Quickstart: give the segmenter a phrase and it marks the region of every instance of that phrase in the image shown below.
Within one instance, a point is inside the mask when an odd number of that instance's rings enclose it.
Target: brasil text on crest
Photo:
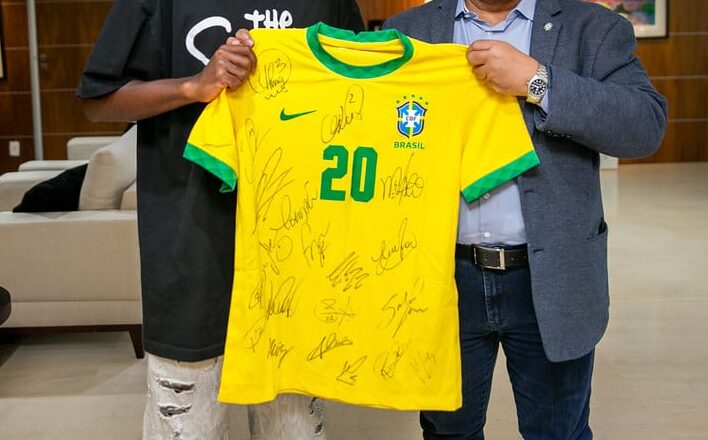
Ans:
[[[402,101],[397,101],[400,105],[396,108],[397,112],[397,131],[408,139],[408,141],[394,141],[394,148],[417,149],[424,149],[424,143],[411,141],[411,139],[421,134],[425,128],[425,120],[428,110],[422,103],[423,100],[420,96],[418,100],[414,94],[410,97],[404,97]],[[425,102],[426,106],[429,104]]]

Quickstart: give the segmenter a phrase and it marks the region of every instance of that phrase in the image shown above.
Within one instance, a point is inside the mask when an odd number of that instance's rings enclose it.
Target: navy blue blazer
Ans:
[[[538,0],[533,25],[530,55],[549,68],[550,78],[549,112],[544,119],[537,107],[521,101],[524,117],[542,164],[518,178],[523,214],[527,233],[534,305],[546,355],[552,361],[558,362],[578,358],[590,352],[601,338],[607,327],[609,308],[607,262],[607,225],[604,220],[599,175],[599,153],[622,158],[635,158],[650,155],[659,147],[665,131],[667,116],[666,101],[651,84],[646,72],[635,55],[636,43],[631,24],[620,16],[600,6],[576,0]],[[397,29],[414,38],[433,43],[452,42],[457,0],[435,0],[391,18],[383,27]]]

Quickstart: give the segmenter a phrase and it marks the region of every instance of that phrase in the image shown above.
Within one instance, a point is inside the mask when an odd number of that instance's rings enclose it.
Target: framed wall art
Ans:
[[[668,0],[585,0],[590,2],[602,5],[622,15],[630,21],[634,27],[636,38],[645,38],[668,37]]]

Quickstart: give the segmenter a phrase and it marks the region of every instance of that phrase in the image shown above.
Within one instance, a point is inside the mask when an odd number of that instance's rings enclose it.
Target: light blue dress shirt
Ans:
[[[504,244],[513,245],[526,243],[526,233],[522,212],[518,185],[514,180],[485,195],[471,204],[467,204],[461,196],[457,243],[468,244]],[[507,42],[525,54],[529,53],[536,0],[522,0],[509,14],[506,20],[494,26],[480,19],[477,15],[466,8],[464,0],[459,0],[455,17],[454,36],[454,43],[468,45],[479,39],[489,39]],[[547,109],[548,95],[541,104],[542,109]]]

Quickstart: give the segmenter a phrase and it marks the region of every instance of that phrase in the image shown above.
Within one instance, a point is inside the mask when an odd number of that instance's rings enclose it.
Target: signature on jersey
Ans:
[[[322,120],[321,133],[321,140],[325,143],[329,143],[340,133],[356,121],[360,121],[363,119],[364,99],[364,91],[362,87],[358,85],[351,85],[347,91],[344,97],[343,103],[337,106],[336,110],[326,115]]]

